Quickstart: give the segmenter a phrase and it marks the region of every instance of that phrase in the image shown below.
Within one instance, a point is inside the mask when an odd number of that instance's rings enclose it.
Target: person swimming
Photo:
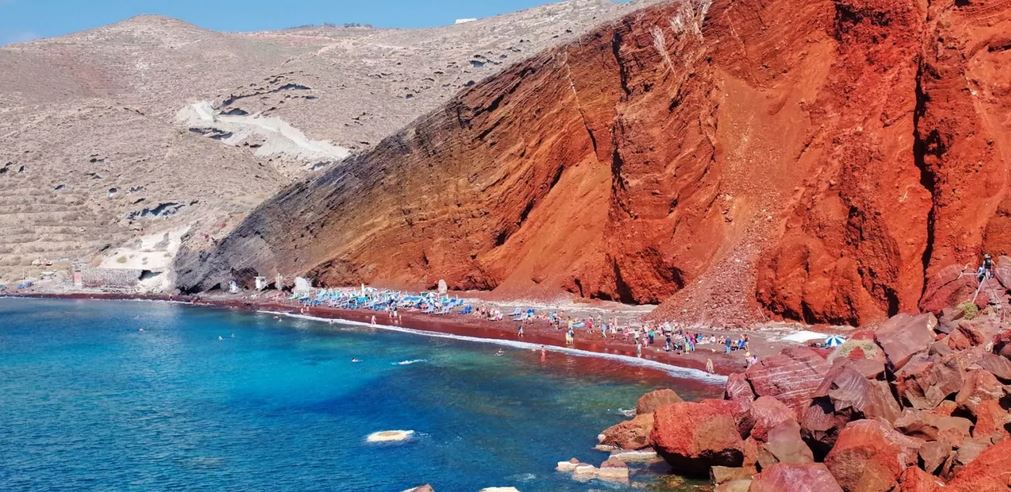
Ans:
[[[354,358],[350,361],[353,363],[357,363],[361,362],[361,360],[357,358]]]

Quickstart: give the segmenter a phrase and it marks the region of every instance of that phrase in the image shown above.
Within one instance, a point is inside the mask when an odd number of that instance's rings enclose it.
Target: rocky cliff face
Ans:
[[[427,288],[443,277],[456,289],[491,289],[504,296],[551,296],[566,291],[578,296],[641,303],[662,303],[657,316],[744,323],[770,316],[814,322],[861,323],[939,303],[930,286],[950,281],[984,249],[1001,252],[1008,248],[1008,187],[1011,72],[999,70],[1011,60],[1011,2],[842,0],[802,2],[794,0],[688,0],[646,8],[514,66],[472,88],[340,168],[291,186],[255,211],[236,231],[210,249],[188,248],[177,264],[181,288],[196,291],[258,274],[309,274],[324,284],[370,283]]]
[[[428,111],[440,106],[460,90],[546,48],[569,42],[598,24],[654,0],[618,4],[605,0],[574,0],[462,24],[422,30],[316,26],[257,33],[217,33],[168,18],[146,16],[63,37],[0,47],[0,284],[38,277],[42,271],[69,271],[72,263],[140,260],[141,254],[112,252],[135,251],[145,237],[187,230],[202,241],[223,236],[257,205],[294,181],[336,164],[349,153],[363,152]]]

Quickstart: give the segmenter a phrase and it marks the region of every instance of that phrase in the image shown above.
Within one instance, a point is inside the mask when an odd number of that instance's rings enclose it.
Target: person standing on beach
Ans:
[[[715,373],[714,372],[714,366],[713,362],[711,358],[708,358],[706,364],[706,371],[711,374]]]
[[[642,355],[642,344],[637,341],[636,344],[636,357],[641,359]]]
[[[732,341],[730,337],[729,336],[725,338],[724,346],[725,344],[725,352],[726,354],[730,354],[732,349],[731,347],[732,345]]]
[[[517,326],[517,336],[519,337],[523,337],[524,335],[524,328],[522,323],[519,323]]]
[[[371,318],[371,325],[375,326],[377,323],[375,315],[372,315]]]

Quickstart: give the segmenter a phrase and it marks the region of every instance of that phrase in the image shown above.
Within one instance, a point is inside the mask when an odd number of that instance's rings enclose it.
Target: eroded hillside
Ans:
[[[554,296],[560,293],[638,303],[662,303],[657,316],[743,322],[778,316],[812,322],[863,323],[935,302],[931,285],[947,283],[984,250],[1007,251],[1011,71],[999,69],[1011,63],[1011,2],[895,1],[695,0],[668,3],[638,11],[564,46],[543,53],[473,87],[343,167],[291,186],[262,206],[212,250],[187,250],[178,264],[182,288],[209,289],[234,278],[247,283],[253,274],[308,274],[324,284],[374,283],[401,286],[431,286],[442,277],[455,289],[488,289],[505,296]]]
[[[293,181],[338,164],[350,154],[358,154],[453,96],[456,92],[540,50],[573,39],[595,25],[635,8],[636,4],[615,4],[605,0],[576,0],[454,26],[417,30],[317,26],[258,33],[217,33],[163,17],[142,17],[68,36],[0,47],[0,283],[36,277],[43,270],[66,270],[73,263],[139,266],[145,255],[138,250],[146,237],[190,231],[191,240],[205,242],[224,235],[251,209]]]

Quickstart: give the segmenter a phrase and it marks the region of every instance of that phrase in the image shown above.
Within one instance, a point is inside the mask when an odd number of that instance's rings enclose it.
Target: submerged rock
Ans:
[[[572,473],[574,479],[582,481],[587,481],[597,477],[598,473],[598,469],[594,466],[589,464],[583,464],[581,463],[574,468]]]
[[[412,430],[388,430],[386,431],[380,431],[370,434],[366,437],[366,441],[371,443],[400,442],[409,440],[414,437],[415,432]]]
[[[627,482],[629,479],[629,469],[625,462],[620,459],[614,457],[610,457],[601,464],[598,470],[598,478],[609,481]]]
[[[568,461],[561,461],[557,463],[556,468],[557,471],[562,472],[571,473],[581,464],[579,460],[575,458],[573,458]]]

